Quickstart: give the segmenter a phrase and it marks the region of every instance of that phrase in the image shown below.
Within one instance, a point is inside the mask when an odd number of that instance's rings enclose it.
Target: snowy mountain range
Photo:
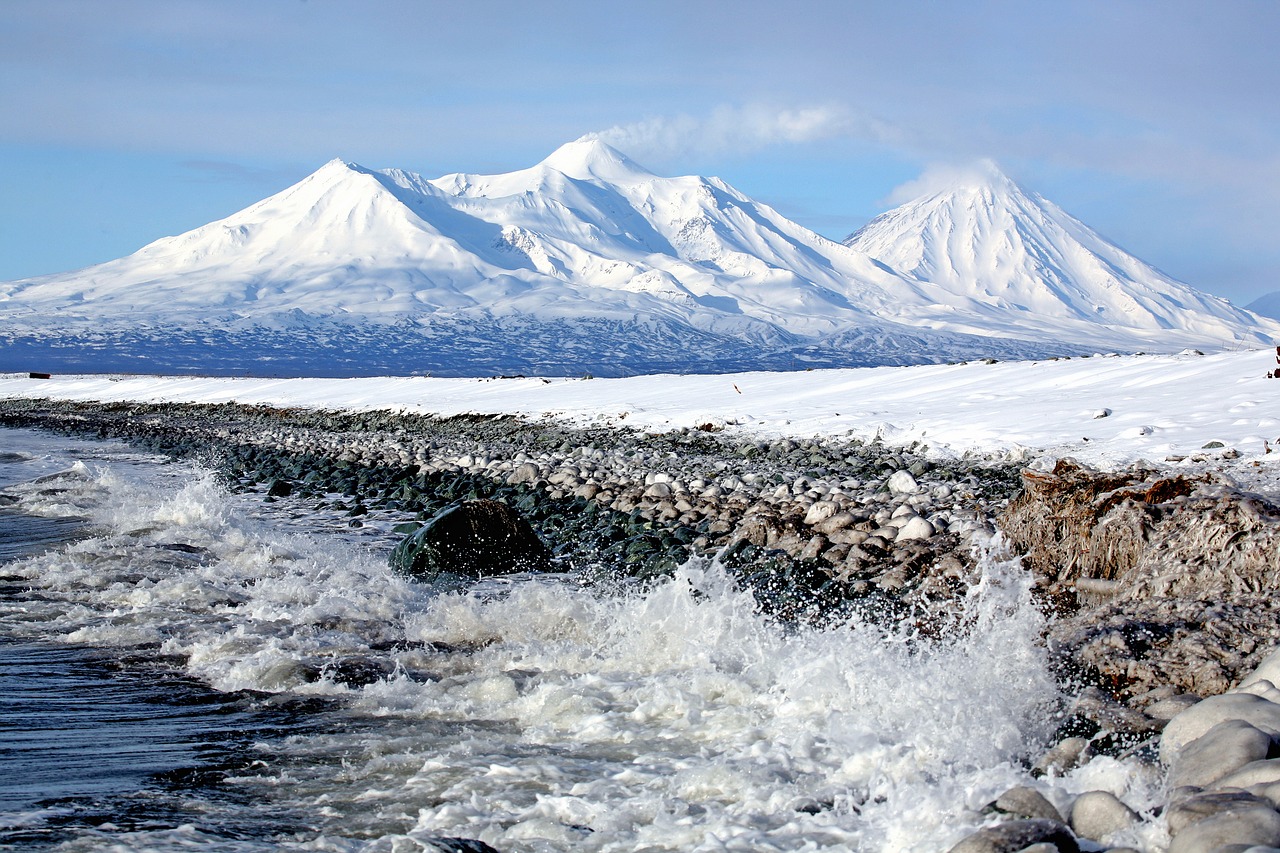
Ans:
[[[917,200],[877,218],[842,244],[824,239],[713,177],[657,177],[599,140],[586,138],[564,145],[532,168],[501,175],[448,175],[430,181],[401,170],[375,171],[335,159],[297,184],[225,219],[155,242],[124,258],[78,271],[0,284],[0,371],[25,369],[318,375],[535,373],[549,375],[609,375],[917,363],[985,357],[1041,357],[1107,350],[1169,350],[1263,345],[1280,336],[1280,323],[1258,317],[1161,274],[997,172]]]

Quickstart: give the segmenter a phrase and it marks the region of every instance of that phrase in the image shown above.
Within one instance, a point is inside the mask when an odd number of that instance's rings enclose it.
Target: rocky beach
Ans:
[[[239,489],[262,491],[268,501],[284,496],[348,515],[353,527],[381,522],[405,532],[459,500],[498,499],[528,519],[565,568],[587,573],[618,571],[639,578],[668,573],[692,554],[720,554],[733,565],[751,566],[767,602],[793,609],[826,602],[876,599],[897,613],[904,607],[928,614],[973,580],[973,535],[992,536],[993,521],[1017,484],[1017,466],[980,459],[936,465],[915,449],[837,440],[749,440],[727,436],[711,425],[662,434],[614,428],[584,429],[502,416],[425,417],[384,412],[342,413],[235,406],[117,405],[6,401],[0,423],[127,439],[150,450],[203,460]]]
[[[742,435],[711,422],[663,432],[495,415],[426,416],[375,410],[358,412],[225,404],[87,403],[9,399],[0,404],[0,424],[127,440],[143,449],[197,461],[216,472],[231,489],[340,520],[403,550],[453,509],[497,501],[530,527],[547,551],[542,566],[604,588],[667,577],[694,555],[719,560],[766,614],[782,623],[835,624],[851,616],[942,638],[964,634],[958,603],[983,581],[980,554],[1025,555],[1035,601],[1048,618],[1042,639],[1061,691],[1043,752],[1027,758],[1027,781],[991,801],[987,826],[958,843],[956,851],[1121,850],[1141,835],[1172,851],[1229,850],[1280,844],[1280,693],[1272,680],[1280,623],[1274,602],[1280,513],[1272,501],[1215,472],[1209,451],[1194,473],[1144,463],[1106,472],[1063,460],[1046,470],[999,454],[933,459],[926,446],[832,437],[767,439]],[[1163,792],[1154,806],[1132,808],[1108,790],[1065,793],[1041,783],[1094,762],[1122,760],[1139,769]],[[366,659],[349,667],[347,678],[365,684],[390,673],[387,663]],[[485,548],[497,532],[473,523],[468,548]],[[434,572],[466,574],[470,570],[433,556]]]

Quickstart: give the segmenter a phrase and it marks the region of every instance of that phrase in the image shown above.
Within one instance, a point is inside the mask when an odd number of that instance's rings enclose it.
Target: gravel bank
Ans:
[[[905,609],[928,614],[965,588],[973,568],[972,543],[993,533],[992,518],[1005,506],[1018,480],[1016,467],[979,458],[935,466],[920,448],[896,448],[877,442],[830,440],[747,440],[710,426],[655,434],[612,427],[582,428],[503,416],[432,417],[381,412],[343,413],[230,405],[104,404],[12,400],[0,402],[0,423],[125,438],[154,450],[202,460],[221,471],[232,485],[350,513],[353,526],[378,518],[419,521],[460,498],[496,498],[525,514],[565,568],[595,576],[617,574],[640,578],[668,572],[690,555],[716,552],[754,581],[764,605],[789,612],[826,610],[840,602],[862,602],[901,616]]]

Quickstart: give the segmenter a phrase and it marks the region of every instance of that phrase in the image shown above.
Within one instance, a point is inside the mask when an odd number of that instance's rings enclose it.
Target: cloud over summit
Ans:
[[[607,143],[636,158],[671,159],[692,156],[745,154],[778,144],[799,144],[840,137],[869,137],[880,139],[890,135],[890,129],[874,119],[857,115],[843,106],[823,105],[783,108],[755,104],[738,106],[721,106],[702,117],[685,114],[652,117],[631,123],[616,125],[589,135]]]
[[[888,206],[897,206],[919,198],[959,187],[980,185],[1006,179],[1003,171],[993,159],[984,158],[961,163],[936,163],[929,165],[920,176],[895,187],[884,200]]]

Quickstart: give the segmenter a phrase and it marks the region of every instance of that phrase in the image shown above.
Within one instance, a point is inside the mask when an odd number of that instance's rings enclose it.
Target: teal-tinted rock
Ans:
[[[281,497],[290,495],[293,491],[293,485],[287,480],[277,479],[272,481],[268,490],[268,496],[273,497]]]
[[[419,580],[431,580],[443,573],[474,578],[548,569],[550,553],[525,520],[505,504],[489,500],[476,500],[452,504],[435,514],[419,530],[400,542],[392,552],[389,561],[393,570]]]

